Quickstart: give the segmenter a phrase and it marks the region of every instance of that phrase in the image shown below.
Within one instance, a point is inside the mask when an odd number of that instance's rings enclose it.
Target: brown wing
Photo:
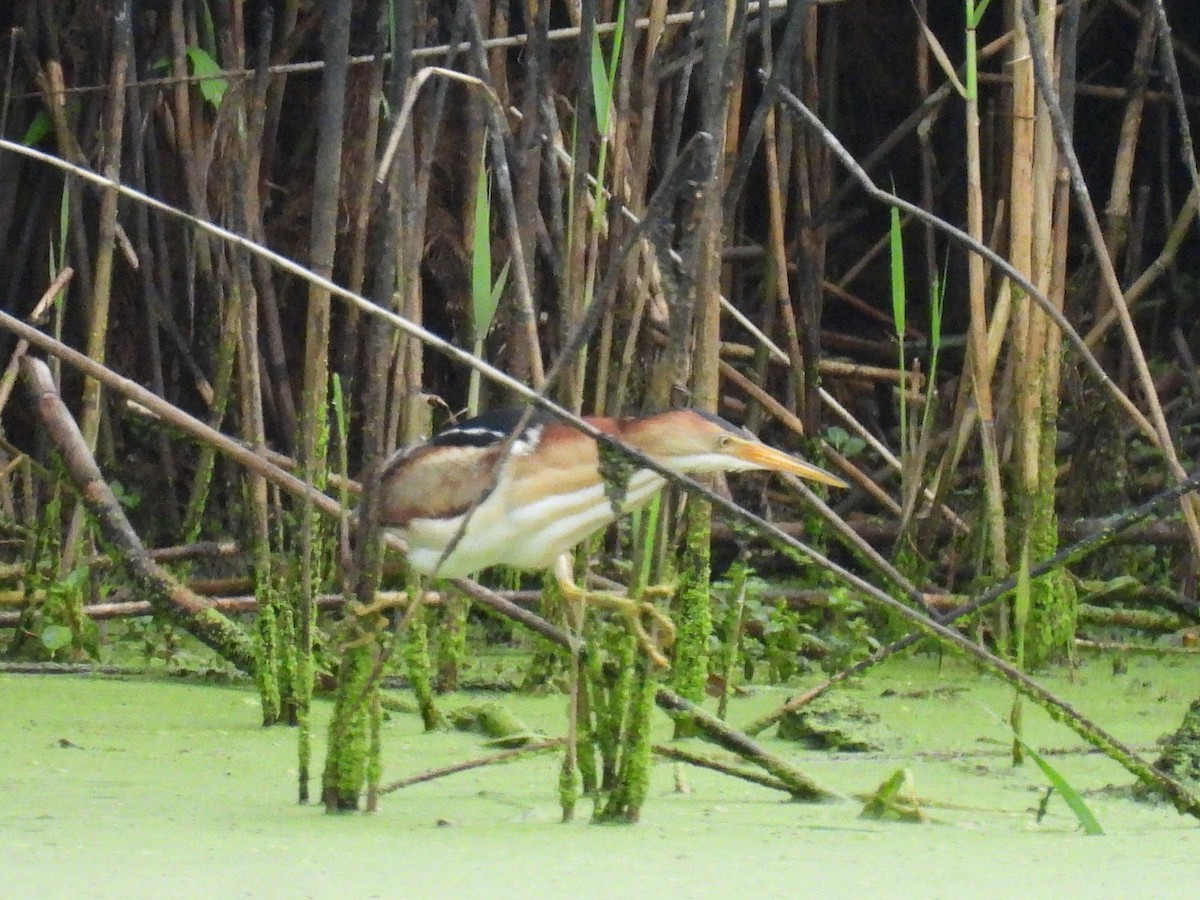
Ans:
[[[414,518],[450,518],[465,513],[494,489],[498,471],[502,468],[500,446],[521,416],[521,410],[498,410],[441,432],[426,445],[398,454],[389,464],[382,478],[383,502],[382,523],[401,527]],[[506,460],[513,483],[508,501],[520,507],[554,494],[569,494],[600,482],[596,444],[591,438],[538,412],[526,428],[527,447],[518,442]],[[588,417],[590,424],[609,434],[618,435],[622,425],[613,419]]]
[[[494,448],[437,446],[430,444],[415,449],[395,459],[384,473],[382,481],[382,524],[402,527],[414,518],[451,518],[467,511],[494,487],[499,453]]]

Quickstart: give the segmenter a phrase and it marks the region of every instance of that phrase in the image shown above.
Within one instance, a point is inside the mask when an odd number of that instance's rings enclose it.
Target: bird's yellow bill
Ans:
[[[769,470],[790,473],[802,478],[840,488],[849,488],[848,484],[840,478],[816,466],[812,465],[783,452],[756,441],[747,441],[738,448],[737,455],[743,459]]]

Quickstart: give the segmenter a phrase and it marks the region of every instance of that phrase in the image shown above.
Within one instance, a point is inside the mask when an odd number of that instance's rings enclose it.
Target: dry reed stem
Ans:
[[[1008,571],[1008,540],[996,434],[991,375],[986,364],[988,357],[986,342],[988,323],[985,296],[986,289],[984,259],[980,254],[971,253],[968,260],[968,284],[970,315],[968,328],[970,345],[971,393],[975,397],[984,472],[985,517],[989,535],[988,547],[991,571],[999,573]],[[966,97],[967,205],[967,233],[976,241],[982,243],[984,234],[978,95]],[[972,28],[966,36],[973,51],[976,35]],[[1014,122],[1019,121],[1020,114],[1014,109]],[[1014,150],[1013,159],[1017,160],[1019,153]]]
[[[818,388],[818,395],[849,427],[866,440],[884,459],[889,466],[897,470],[901,468],[900,460],[883,445],[843,406],[835,401],[824,388]],[[739,309],[722,294],[717,295],[723,312],[727,313],[767,349],[775,359],[789,366],[794,366],[794,358],[783,350]],[[634,339],[632,334],[624,347],[621,373],[627,372],[632,362]],[[559,145],[554,146],[555,153],[570,172],[574,172],[574,162],[567,151]],[[642,221],[632,205],[621,205],[621,213],[629,222],[637,224]],[[870,493],[889,509],[898,510],[899,506],[886,498],[886,494],[876,486]],[[966,527],[962,519],[950,508],[943,505],[943,513],[959,526]],[[839,364],[833,361],[820,361],[817,367],[834,374]],[[847,460],[849,471],[860,481],[867,477]],[[682,259],[672,247],[668,252],[673,261],[682,264]],[[934,493],[927,487],[922,489],[924,497],[931,501],[936,499]],[[624,398],[623,380],[619,380],[617,398]],[[594,187],[598,184],[590,172],[587,176],[589,186]],[[508,112],[520,118],[521,112],[511,108]],[[832,450],[822,438],[822,446],[827,453]],[[903,373],[911,385],[914,376],[910,373]],[[644,252],[647,259],[654,258],[647,248]],[[790,303],[780,305],[784,309],[790,311]],[[915,329],[909,329],[914,336],[921,336]],[[608,198],[613,199],[606,189],[601,186]],[[639,296],[638,303],[644,302]]]
[[[1063,118],[1041,50],[1040,39],[1033,31],[1034,14],[1031,0],[1019,0],[1023,18],[1029,31],[1035,77],[1054,127],[1054,135],[1059,150],[1069,169],[1073,193],[1082,213],[1088,236],[1099,265],[1103,283],[1117,309],[1137,377],[1153,423],[1150,439],[1162,451],[1172,475],[1178,482],[1186,479],[1187,473],[1180,462],[1145,355],[1111,259],[1104,244],[1102,230],[1076,155],[1070,141],[1069,129]],[[1193,552],[1200,558],[1200,521],[1195,498],[1188,495],[1181,499],[1181,507],[1193,539]]]
[[[74,274],[74,270],[67,265],[57,274],[26,318],[35,326],[43,324],[50,306],[61,293],[65,292]],[[6,407],[19,372],[19,364],[29,345],[28,341],[20,339],[14,349],[4,373],[0,380],[0,413]]]
[[[1145,1],[1130,74],[1127,100],[1119,134],[1108,199],[1105,209],[1105,239],[1110,254],[1115,260],[1123,251],[1127,242],[1131,213],[1131,187],[1150,74],[1150,65],[1154,51],[1157,28],[1157,20],[1151,8],[1154,0]],[[1110,302],[1105,292],[1097,292],[1095,316],[1099,319],[1107,312]]]
[[[960,229],[924,210],[878,187],[838,140],[802,102],[789,92],[783,90],[782,95],[789,106],[824,137],[835,150],[840,160],[851,172],[866,191],[878,200],[911,212],[919,218],[936,223],[947,235],[974,252],[982,255],[1008,276],[1044,309],[1078,353],[1100,385],[1152,441],[1157,440],[1155,428],[1131,400],[1110,378],[1076,330],[1036,287],[1009,263],[990,248],[973,239]]]
[[[480,78],[451,70],[437,67],[427,67],[412,75],[399,113],[376,172],[376,179],[381,182],[390,169],[421,89],[428,79],[435,76],[451,79],[481,90],[488,110],[494,174],[500,193],[500,202],[512,251],[513,270],[517,291],[518,306],[530,367],[530,380],[533,385],[540,388],[546,380],[537,329],[537,322],[530,277],[526,267],[526,257],[521,243],[520,226],[516,219],[515,200],[504,149],[504,109],[494,89]]]

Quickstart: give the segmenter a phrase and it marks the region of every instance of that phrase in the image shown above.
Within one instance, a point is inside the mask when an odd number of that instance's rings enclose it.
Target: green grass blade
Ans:
[[[1105,833],[1094,815],[1081,796],[1065,778],[1026,741],[1013,730],[1013,738],[1029,756],[1034,760],[1049,782],[1069,806],[1087,835],[1101,835]],[[992,710],[985,706],[985,710],[997,720],[1003,723],[1003,719]]]
[[[894,325],[898,344],[898,368],[902,371],[906,371],[905,344],[906,322],[906,301],[905,270],[902,231],[899,210],[893,206],[890,212],[890,233],[891,289]],[[907,454],[909,446],[907,399],[907,389],[902,381],[899,392],[900,420],[900,450],[902,458]]]
[[[936,276],[931,294],[929,343],[930,353],[929,367],[926,379],[926,400],[921,421],[922,435],[926,434],[931,425],[936,404],[935,402],[936,380],[942,334],[945,295],[947,279],[947,273],[944,268],[940,276]]]
[[[493,320],[499,301],[500,291],[493,291],[490,225],[490,174],[481,155],[476,186],[472,240],[472,323],[475,339],[480,342],[485,338]],[[486,155],[486,136],[485,138],[483,155]]]
[[[1095,816],[1081,796],[1062,775],[1027,742],[1014,732],[1014,738],[1039,767],[1050,783],[1068,805],[1087,835],[1101,835],[1105,833]]]
[[[612,92],[616,77],[616,72],[620,57],[624,33],[625,5],[623,0],[619,5],[610,58],[606,64],[598,33],[593,31],[591,62],[591,77],[598,134],[603,138],[608,132],[612,106]]]
[[[894,323],[898,338],[902,343],[906,329],[906,305],[905,270],[902,233],[899,210],[893,206],[891,210],[890,239],[891,274],[891,291]]]
[[[937,366],[942,336],[946,287],[948,277],[946,269],[948,265],[948,259],[941,275],[937,278],[931,297],[930,322],[930,353],[929,380],[932,385]]]
[[[972,30],[976,29],[988,7],[990,0],[984,0],[972,11],[968,9],[968,28]]]
[[[593,31],[593,39],[591,59],[591,77],[597,130],[600,135],[605,135],[608,130],[609,116],[611,108],[611,84],[608,77],[603,52],[598,34]]]

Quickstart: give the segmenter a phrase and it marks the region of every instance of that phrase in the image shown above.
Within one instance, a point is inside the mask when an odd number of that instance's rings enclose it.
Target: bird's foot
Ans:
[[[368,605],[356,600],[349,603],[349,610],[364,624],[371,620],[369,630],[373,632],[384,628],[388,621],[384,613],[389,610],[403,607],[407,605],[407,596],[402,594],[379,597]]]
[[[641,596],[645,598],[658,599],[670,599],[674,597],[676,589],[673,584],[661,584],[657,585],[649,585],[642,590]]]
[[[650,600],[629,598],[605,592],[580,591],[573,599],[616,612],[626,621],[629,631],[652,662],[659,667],[667,667],[669,662],[663,651],[671,648],[674,644],[676,631],[672,620]],[[642,597],[655,595],[647,591]]]

